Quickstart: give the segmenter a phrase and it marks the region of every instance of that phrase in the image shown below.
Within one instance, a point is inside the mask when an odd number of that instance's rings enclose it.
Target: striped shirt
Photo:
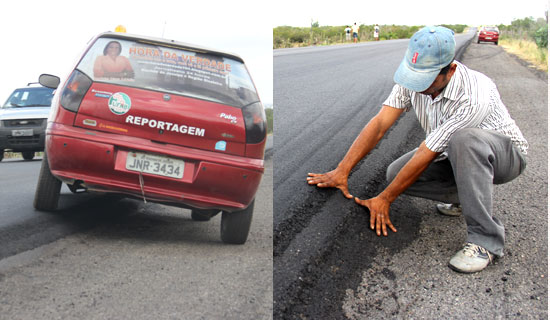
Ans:
[[[499,93],[493,81],[486,76],[476,71],[471,70],[459,62],[454,61],[457,65],[456,71],[446,87],[434,100],[430,95],[426,95],[415,92],[396,84],[384,104],[388,106],[408,111],[413,108],[426,134],[425,145],[433,152],[445,152],[451,137],[457,130],[464,128],[477,128],[495,131],[511,138],[512,142],[523,154],[527,154],[528,144],[515,122],[510,116],[500,97]]]

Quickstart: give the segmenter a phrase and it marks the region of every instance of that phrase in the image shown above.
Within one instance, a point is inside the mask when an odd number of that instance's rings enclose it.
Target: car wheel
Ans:
[[[480,44],[480,40],[478,38],[477,43]]]
[[[194,221],[209,221],[209,220],[220,212],[220,210],[207,210],[193,209],[191,213],[191,216]]]
[[[0,161],[2,161],[4,156],[4,149],[0,149]]]
[[[25,160],[29,161],[33,159],[35,155],[35,152],[33,151],[24,151],[26,152],[22,152],[22,155],[24,159]]]
[[[245,209],[240,211],[230,212],[224,211],[222,215],[221,224],[221,238],[223,242],[230,244],[243,244],[246,242],[249,232],[252,219],[253,212],[254,206],[254,199],[249,206]]]
[[[498,45],[498,41],[497,42],[496,40],[495,45]]]
[[[34,199],[34,208],[38,210],[48,211],[52,211],[57,208],[62,182],[53,176],[50,170],[46,152],[44,154]]]

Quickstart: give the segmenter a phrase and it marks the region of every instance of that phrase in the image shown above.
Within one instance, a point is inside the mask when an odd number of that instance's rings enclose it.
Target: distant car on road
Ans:
[[[0,162],[3,158],[5,151],[20,152],[25,160],[32,160],[36,152],[44,151],[45,141],[45,131],[54,89],[45,87],[28,84],[26,87],[15,89],[0,109]]]
[[[52,115],[46,133],[46,150],[35,195],[34,205],[37,210],[56,210],[62,181],[66,183],[71,191],[93,191],[117,193],[137,198],[191,209],[193,220],[208,220],[222,210],[221,237],[225,243],[241,244],[246,241],[251,223],[255,195],[264,171],[264,148],[266,141],[266,116],[254,84],[242,59],[234,54],[169,40],[118,33],[106,32],[95,37],[65,82],[56,93],[52,105]],[[60,81],[58,77],[49,76],[39,81],[45,86],[56,88]]]
[[[484,42],[492,42],[496,44],[494,45],[498,45],[499,35],[499,30],[497,27],[491,26],[487,26],[483,27],[479,30],[478,39],[477,43]]]

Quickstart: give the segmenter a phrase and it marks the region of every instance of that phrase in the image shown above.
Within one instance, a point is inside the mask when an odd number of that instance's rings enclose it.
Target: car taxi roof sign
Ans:
[[[124,26],[120,25],[119,25],[115,28],[115,32],[126,33],[126,28]]]

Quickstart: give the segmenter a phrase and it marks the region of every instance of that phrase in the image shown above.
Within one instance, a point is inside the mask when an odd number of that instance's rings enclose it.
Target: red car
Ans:
[[[498,45],[499,33],[499,31],[497,27],[482,27],[479,32],[478,36],[478,40],[477,42],[478,44],[483,41],[484,42],[492,42],[496,44],[494,45]]]
[[[207,220],[222,210],[221,237],[224,242],[242,244],[247,239],[253,212],[255,195],[264,171],[264,148],[266,140],[266,126],[265,113],[252,80],[242,59],[238,55],[167,40],[126,34],[106,32],[94,38],[62,86],[56,91],[46,132],[46,148],[33,205],[38,210],[56,210],[62,183],[66,183],[72,192],[93,191],[122,194],[139,199],[192,209],[193,220]],[[55,89],[60,82],[59,78],[49,75],[41,75],[40,84]]]

